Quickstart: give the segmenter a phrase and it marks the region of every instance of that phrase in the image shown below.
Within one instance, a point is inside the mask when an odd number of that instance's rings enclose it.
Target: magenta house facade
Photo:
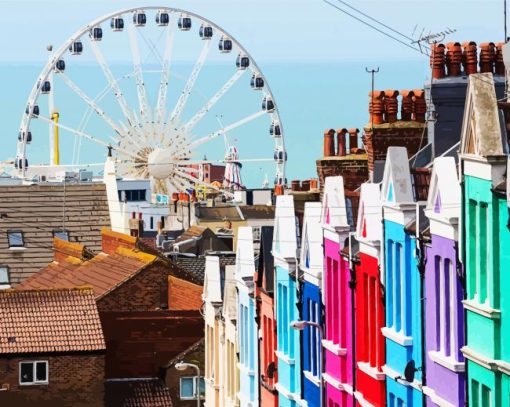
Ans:
[[[457,166],[453,157],[435,158],[426,212],[426,216],[429,217],[431,241],[426,253],[425,292],[426,301],[425,316],[426,332],[425,351],[427,374],[427,384],[422,389],[427,401],[427,406],[463,406],[465,402],[465,364],[463,355],[460,350],[464,345],[464,312],[462,302],[464,298],[464,291],[460,277],[463,275],[459,262],[458,244],[459,220],[461,213],[461,190],[457,175]]]
[[[344,246],[350,230],[347,219],[343,179],[342,177],[328,177],[325,182],[323,200],[323,212],[322,219],[324,239],[324,267],[323,292],[325,332],[325,337],[322,342],[325,364],[323,377],[325,390],[325,406],[334,407],[352,406],[354,401],[353,376],[352,305],[352,292],[349,286],[351,277],[348,262],[340,257],[340,252]]]

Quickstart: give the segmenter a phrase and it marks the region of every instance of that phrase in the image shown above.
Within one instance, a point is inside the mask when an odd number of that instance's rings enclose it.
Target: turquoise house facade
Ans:
[[[275,288],[275,309],[277,332],[277,348],[276,352],[278,375],[278,381],[275,385],[278,395],[278,404],[282,407],[302,405],[302,383],[301,348],[300,331],[291,328],[290,325],[292,321],[301,319],[298,304],[298,267],[297,254],[298,246],[296,221],[293,197],[289,195],[277,196],[273,240],[273,251],[276,281]]]
[[[421,390],[421,371],[416,371],[414,380],[410,383],[404,379],[404,371],[408,363],[414,361],[416,368],[422,368],[421,291],[421,279],[419,274],[416,253],[416,238],[405,230],[406,225],[415,219],[416,207],[414,200],[407,154],[405,147],[391,147],[388,149],[381,193],[381,199],[383,204],[385,288],[386,326],[381,329],[386,341],[386,362],[382,369],[386,375],[387,401],[388,407],[417,407],[422,405],[423,396]]]

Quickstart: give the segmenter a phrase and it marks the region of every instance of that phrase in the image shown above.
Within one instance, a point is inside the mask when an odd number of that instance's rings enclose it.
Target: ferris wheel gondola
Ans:
[[[269,129],[258,136],[269,138],[274,148],[269,151],[261,151],[263,156],[239,159],[241,153],[237,147],[228,151],[212,162],[227,164],[238,171],[244,163],[273,162],[276,167],[276,183],[285,183],[285,164],[287,159],[280,116],[267,81],[250,55],[235,39],[219,26],[198,15],[177,9],[161,7],[141,7],[119,11],[99,18],[79,30],[51,55],[30,94],[17,137],[17,155],[13,161],[20,177],[30,178],[36,171],[63,169],[76,163],[63,163],[58,153],[59,141],[71,134],[77,142],[78,148],[84,143],[92,143],[115,153],[119,175],[141,179],[150,179],[156,192],[182,191],[202,187],[228,192],[197,177],[197,168],[207,162],[196,158],[202,148],[213,145],[215,140],[248,124],[260,120],[269,120]],[[176,86],[168,87],[172,77],[172,64],[174,45],[179,31],[189,31],[195,26],[199,35],[183,37],[209,40],[219,37],[219,50],[223,55],[234,51],[236,56],[230,77],[219,85],[218,90],[198,109],[189,116],[189,98],[194,94],[198,77],[209,56],[212,41],[203,41],[198,57],[176,101],[167,95]],[[244,75],[248,70],[251,80],[245,87],[247,93],[251,88],[260,91],[261,95],[254,112],[210,132],[196,129]],[[110,36],[101,27],[109,22],[113,32],[128,32],[126,41],[133,63],[133,71],[118,78],[107,60],[108,54],[101,49]],[[72,61],[66,66],[65,57],[69,54],[78,57],[83,54],[92,55],[98,66],[106,83],[105,89],[96,96],[87,94],[89,87],[76,79]],[[32,164],[28,168],[28,157],[46,137],[39,137],[32,126],[36,119],[40,126],[47,125],[50,133],[49,164]],[[66,88],[86,106],[86,112],[78,126],[66,122],[66,118],[77,113],[65,114],[66,102],[57,103],[60,96],[60,86]],[[146,76],[149,71],[144,65],[144,55],[148,52],[155,55],[161,67],[150,71],[161,75],[155,103],[150,102]],[[166,41],[163,47],[157,47],[155,41],[148,40],[142,32],[149,30],[149,21],[167,31],[166,35],[158,28],[158,37]],[[94,113],[109,131],[96,134],[86,127]],[[133,82],[137,102],[134,106],[121,85],[122,80]],[[42,113],[38,101],[44,95],[48,100],[48,115]],[[117,112],[113,114],[111,105],[104,105],[107,94],[116,106]],[[119,39],[125,35],[114,35]],[[58,79],[58,86],[53,84]]]

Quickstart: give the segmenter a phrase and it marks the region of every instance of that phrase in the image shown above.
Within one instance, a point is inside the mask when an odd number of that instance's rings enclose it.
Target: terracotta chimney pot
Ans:
[[[369,91],[369,105],[370,121],[376,124],[381,124],[385,122],[383,117],[384,111],[384,98],[385,94],[384,91],[374,91],[373,94]]]
[[[487,72],[494,73],[494,65],[496,61],[496,50],[495,45],[492,41],[487,43],[480,43],[480,59],[479,64],[480,68],[480,72],[485,73],[489,73]]]
[[[505,75],[505,67],[503,59],[503,46],[506,44],[502,42],[496,44],[495,59],[495,74],[498,75]]]
[[[405,121],[409,121],[412,119],[413,103],[413,99],[414,94],[412,90],[403,90],[399,93],[402,95],[401,116],[401,120]]]
[[[301,191],[310,191],[310,184],[311,186],[310,180],[303,180],[301,184]]]
[[[460,42],[451,42],[447,44],[446,62],[447,72],[448,76],[457,76],[461,75],[462,53],[462,48]]]
[[[284,193],[283,185],[278,184],[276,185],[275,186],[274,193],[276,196],[283,195]]]
[[[324,131],[324,157],[330,157],[335,155],[335,150],[334,141],[335,131],[332,129]]]
[[[348,130],[349,136],[349,149],[351,154],[353,154],[356,149],[357,151],[358,145],[358,139],[359,129],[355,128],[352,128]]]
[[[425,117],[427,109],[426,104],[425,98],[425,94],[424,90],[420,89],[415,89],[417,90],[413,90],[413,113],[412,120],[423,123],[425,122]]]
[[[385,113],[384,118],[385,116],[385,121],[389,123],[393,123],[397,121],[398,109],[398,102],[397,97],[399,94],[398,90],[385,90]]]
[[[442,79],[445,75],[445,60],[446,62],[445,53],[445,46],[442,44],[433,44],[431,47],[430,64],[432,71],[432,77],[435,79]]]
[[[462,44],[463,50],[463,58],[464,74],[469,75],[477,72],[477,62],[478,64],[477,47],[476,42],[470,41],[472,42],[465,42]]]
[[[301,190],[301,182],[298,180],[292,180],[291,183],[291,190],[295,192]]]
[[[311,179],[310,182],[310,189],[313,190],[319,189],[318,188],[318,180],[316,179]]]
[[[337,155],[340,156],[345,156],[346,154],[346,135],[348,132],[348,130],[344,128],[342,129],[338,129],[337,132]]]

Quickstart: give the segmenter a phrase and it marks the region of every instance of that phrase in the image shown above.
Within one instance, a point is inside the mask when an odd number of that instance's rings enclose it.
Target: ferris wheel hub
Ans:
[[[149,173],[153,178],[160,179],[165,179],[170,177],[174,171],[177,165],[176,165],[171,149],[167,149],[155,148],[148,156],[148,160],[147,162]]]

